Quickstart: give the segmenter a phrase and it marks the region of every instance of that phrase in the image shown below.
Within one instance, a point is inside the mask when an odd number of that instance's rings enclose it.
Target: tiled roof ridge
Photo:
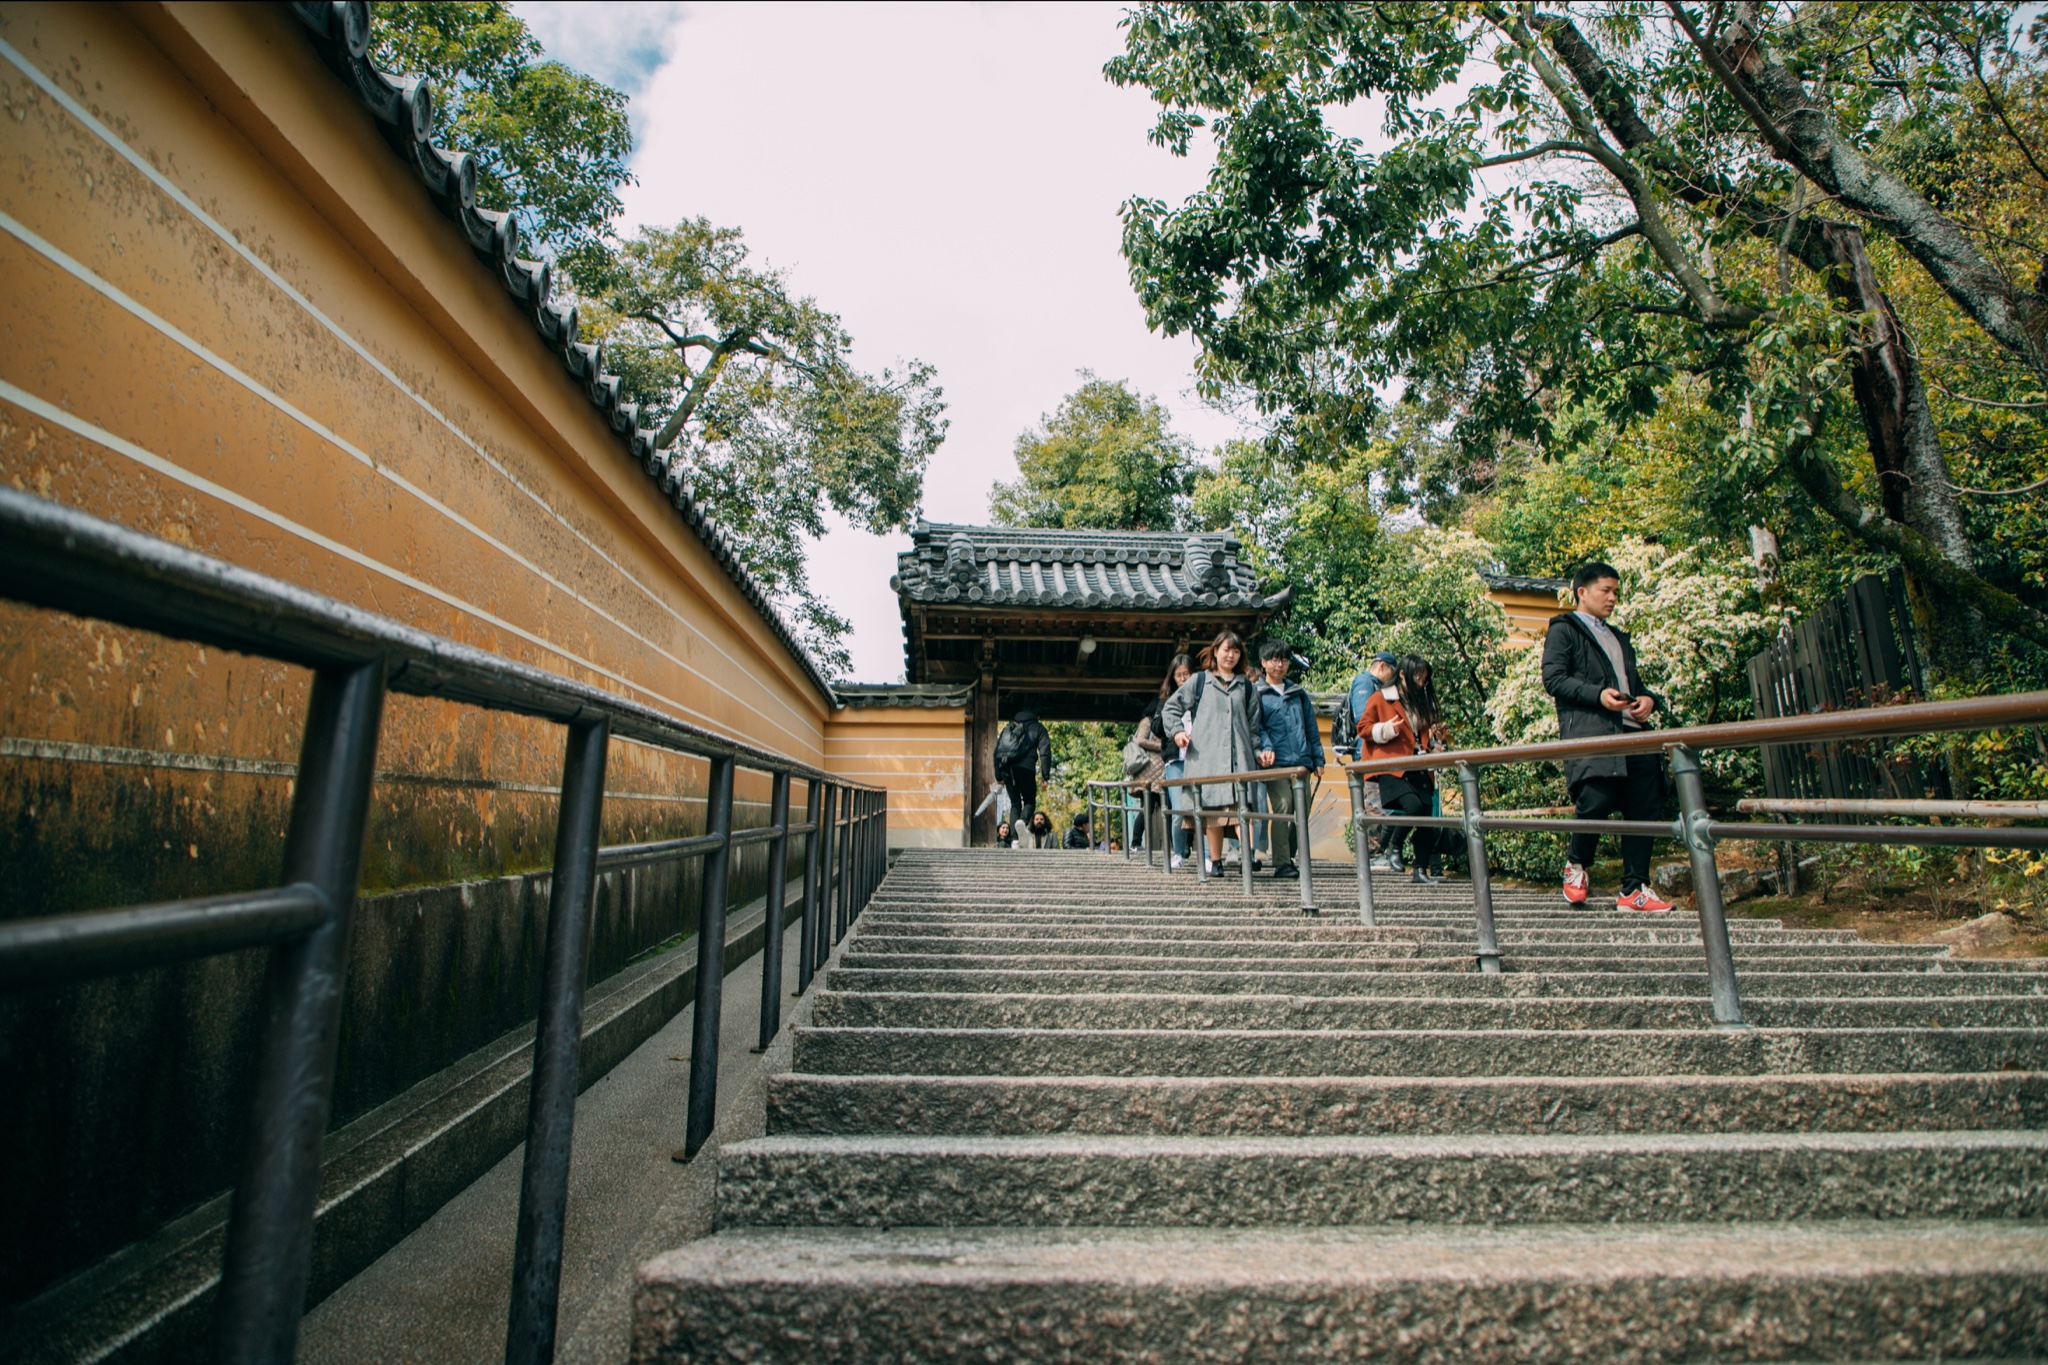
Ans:
[[[471,153],[446,151],[432,141],[434,105],[430,83],[422,76],[392,77],[369,60],[370,16],[367,0],[293,0],[290,6],[327,66],[352,88],[385,139],[414,172],[437,207],[459,227],[470,247],[491,269],[625,445],[628,454],[660,488],[829,703],[840,704],[835,691],[763,589],[738,558],[728,536],[696,503],[681,462],[655,447],[654,431],[640,427],[638,405],[621,400],[621,378],[603,368],[602,346],[577,341],[578,315],[575,305],[558,306],[551,301],[552,268],[549,262],[520,259],[516,216],[475,206],[476,161]]]

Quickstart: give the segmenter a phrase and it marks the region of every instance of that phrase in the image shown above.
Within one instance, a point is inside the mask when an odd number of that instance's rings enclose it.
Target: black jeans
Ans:
[[[1020,832],[1020,841],[1028,840],[1031,847],[1039,846],[1038,839],[1032,834],[1030,826],[1035,810],[1037,785],[1035,769],[1012,770],[998,775],[1007,792],[1011,806],[1012,828]]]
[[[1383,774],[1377,778],[1383,809],[1388,813],[1414,816],[1429,815],[1433,808],[1434,777],[1426,769],[1401,775]],[[1385,824],[1382,829],[1382,853],[1395,857],[1412,833],[1412,867],[1426,869],[1436,849],[1438,831],[1432,828]]]
[[[1657,820],[1662,818],[1665,794],[1662,758],[1650,755],[1628,755],[1625,777],[1587,777],[1572,788],[1577,819],[1600,820],[1619,814],[1626,820]],[[1620,890],[1624,895],[1633,893],[1648,880],[1653,838],[1647,835],[1626,835],[1621,838],[1623,872]],[[1576,832],[1569,838],[1568,860],[1582,867],[1589,867],[1596,856],[1600,835],[1590,832]]]

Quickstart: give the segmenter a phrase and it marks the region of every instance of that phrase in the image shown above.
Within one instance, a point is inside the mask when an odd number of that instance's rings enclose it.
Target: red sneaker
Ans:
[[[1571,905],[1582,905],[1587,901],[1589,894],[1589,879],[1586,869],[1577,865],[1568,863],[1564,873],[1562,889],[1563,898]]]
[[[1645,885],[1633,893],[1618,895],[1616,905],[1618,910],[1649,914],[1664,914],[1672,911],[1674,906],[1658,897]]]

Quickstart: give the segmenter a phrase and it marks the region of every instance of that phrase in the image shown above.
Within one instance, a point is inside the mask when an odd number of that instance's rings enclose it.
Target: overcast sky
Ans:
[[[1192,343],[1149,334],[1124,272],[1117,207],[1134,193],[1177,201],[1200,186],[1203,166],[1178,160],[1146,142],[1153,107],[1144,94],[1109,86],[1100,67],[1120,49],[1120,4],[516,4],[551,54],[631,94],[639,185],[625,192],[627,226],[700,216],[742,228],[755,253],[845,320],[870,370],[913,356],[935,365],[949,405],[950,433],[927,474],[924,512],[931,521],[985,522],[990,484],[1014,476],[1013,441],[1076,386],[1078,369],[1128,381],[1168,406],[1180,431],[1208,447],[1237,432],[1232,420],[1204,408],[1192,394]],[[900,619],[888,581],[907,536],[874,537],[841,527],[813,550],[811,581],[854,625],[851,647],[855,680],[898,681],[904,671]]]

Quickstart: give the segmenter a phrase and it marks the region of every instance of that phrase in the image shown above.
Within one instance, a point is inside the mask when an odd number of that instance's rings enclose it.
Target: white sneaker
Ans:
[[[1239,854],[1233,851],[1226,853],[1222,861],[1222,865],[1226,867],[1238,867],[1241,861]]]
[[[1176,870],[1182,867],[1185,859],[1180,855],[1170,855],[1170,869]]]

